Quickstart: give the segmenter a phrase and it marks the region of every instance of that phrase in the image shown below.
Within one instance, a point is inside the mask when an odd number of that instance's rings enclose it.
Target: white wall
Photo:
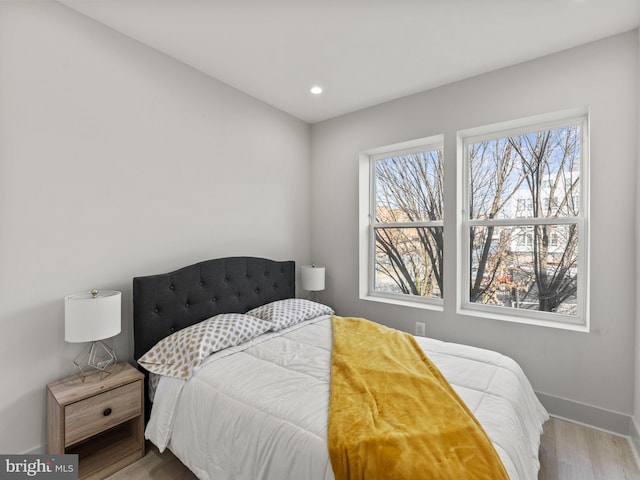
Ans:
[[[635,341],[635,388],[633,421],[631,430],[632,444],[639,459],[640,457],[640,302],[636,302],[636,318]],[[640,199],[640,191],[636,188],[636,298],[640,298]],[[638,103],[638,128],[637,137],[638,141],[637,160],[638,165],[640,165],[640,97]],[[638,168],[636,180],[636,185],[640,185],[640,168]],[[637,80],[637,87],[639,93],[640,91],[640,74]],[[640,47],[638,51],[640,57]],[[640,43],[640,34],[638,38]]]
[[[7,2],[0,4],[0,289],[2,296],[0,303],[0,453],[43,452],[45,441],[45,384],[73,372],[70,363],[82,346],[63,342],[63,296],[94,288],[123,290],[123,332],[113,340],[120,358],[132,359],[131,277],[167,271],[200,260],[231,255],[252,255],[309,262],[310,247],[309,200],[310,168],[310,131],[309,126],[102,26],[54,2]]]
[[[636,181],[638,121],[638,43],[636,31],[507,68],[314,125],[312,129],[312,259],[327,266],[327,298],[341,314],[362,316],[413,332],[415,321],[426,321],[429,336],[496,349],[517,359],[550,409],[556,413],[618,431],[627,429],[634,402],[635,297],[636,293],[635,265]],[[455,315],[455,225],[449,224],[445,232],[448,237],[445,266],[445,313],[358,300],[358,153],[371,148],[442,133],[445,137],[446,180],[445,218],[456,218],[456,130],[576,107],[589,105],[591,114],[591,294],[592,331],[588,334]]]
[[[132,359],[131,277],[165,271],[204,259],[229,255],[254,255],[327,264],[327,289],[324,298],[345,315],[362,315],[412,332],[415,320],[427,321],[429,335],[496,349],[516,357],[546,400],[567,399],[588,406],[581,420],[600,419],[605,427],[634,411],[634,383],[640,385],[640,360],[634,360],[636,309],[635,228],[639,80],[637,31],[402,99],[312,126],[296,120],[55,3],[44,2],[0,3],[0,291],[0,362],[3,382],[0,394],[0,452],[13,453],[44,450],[44,385],[71,372],[70,363],[81,347],[63,341],[63,296],[95,287],[123,290],[123,332],[113,340],[120,358]],[[592,333],[584,334],[456,316],[451,299],[446,299],[448,314],[371,303],[357,299],[358,151],[438,133],[446,134],[447,178],[455,178],[455,132],[460,129],[588,104],[592,114]],[[447,292],[454,289],[455,258],[447,257]],[[448,181],[447,216],[455,215],[455,185]],[[640,416],[640,393],[636,394],[635,415]]]

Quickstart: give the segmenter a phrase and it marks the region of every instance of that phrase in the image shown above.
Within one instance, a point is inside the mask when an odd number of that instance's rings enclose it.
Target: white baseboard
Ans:
[[[631,448],[637,463],[640,467],[640,429],[636,417],[631,417],[630,428],[630,436],[629,434],[630,444]]]
[[[535,392],[543,405],[551,415],[562,418],[581,424],[627,437],[631,437],[631,429],[632,419],[631,415],[621,413],[608,410],[567,399],[539,392]]]
[[[46,450],[45,445],[39,445],[27,451],[21,453],[24,455],[36,455],[45,454]]]

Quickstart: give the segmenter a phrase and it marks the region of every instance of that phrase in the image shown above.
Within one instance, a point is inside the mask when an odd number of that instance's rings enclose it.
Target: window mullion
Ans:
[[[560,225],[575,224],[580,222],[582,217],[538,217],[526,218],[509,219],[473,219],[475,220],[467,219],[464,224],[468,227],[481,226],[515,226],[538,225]]]
[[[374,228],[418,228],[443,227],[443,221],[417,221],[413,222],[374,222],[373,225]]]

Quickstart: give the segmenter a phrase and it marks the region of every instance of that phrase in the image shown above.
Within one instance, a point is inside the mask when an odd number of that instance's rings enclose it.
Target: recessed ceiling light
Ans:
[[[318,95],[322,93],[323,91],[323,89],[319,86],[314,86],[310,88],[310,92],[315,95]]]

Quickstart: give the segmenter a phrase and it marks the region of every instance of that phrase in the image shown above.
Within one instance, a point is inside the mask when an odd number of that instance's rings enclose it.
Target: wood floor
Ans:
[[[640,470],[636,462],[627,438],[578,425],[573,423],[553,418],[545,424],[540,449],[540,456],[541,468],[537,480],[640,480]]]
[[[640,480],[640,470],[637,465],[627,439],[625,438],[558,419],[552,418],[545,425],[541,443],[540,453],[541,469],[537,480]],[[167,449],[162,455],[154,447],[150,446],[144,458],[109,477],[109,480],[196,480],[195,476],[185,467]]]

